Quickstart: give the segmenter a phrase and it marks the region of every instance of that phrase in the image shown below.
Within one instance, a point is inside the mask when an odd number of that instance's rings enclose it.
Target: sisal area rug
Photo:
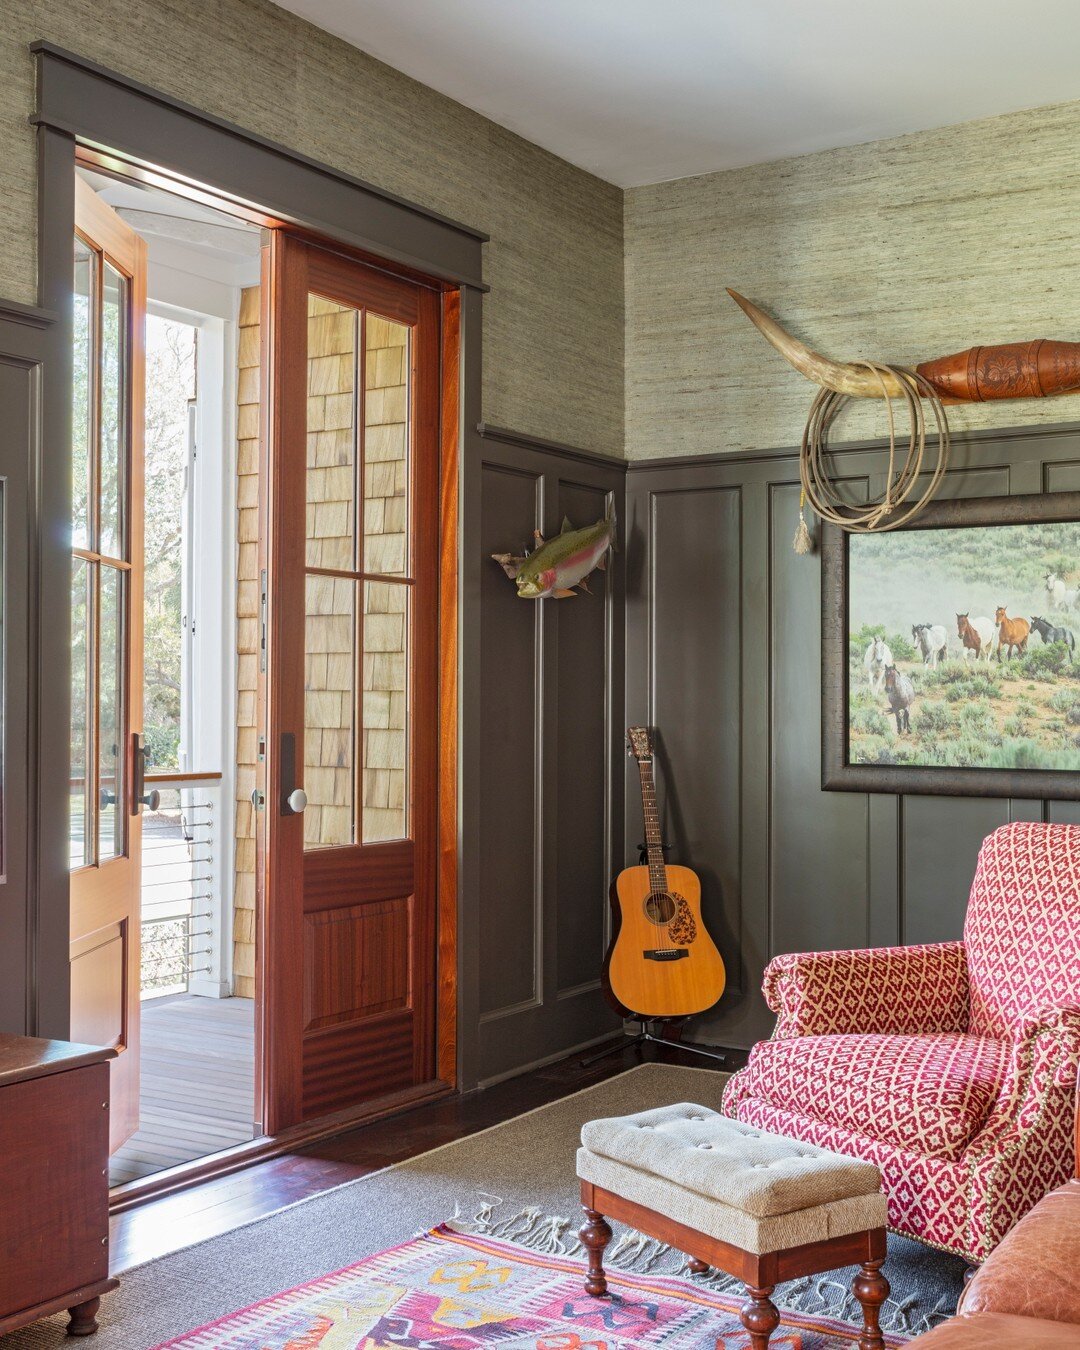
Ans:
[[[455,1141],[123,1274],[120,1288],[103,1299],[94,1350],[145,1350],[228,1315],[408,1241],[446,1221],[471,1234],[514,1243],[546,1257],[575,1259],[580,1218],[574,1160],[582,1123],[687,1100],[718,1108],[726,1075],[716,1070],[648,1063],[551,1104]],[[894,1291],[883,1311],[883,1326],[901,1336],[914,1336],[953,1312],[962,1287],[963,1261],[894,1237],[885,1270]],[[850,1293],[851,1270],[778,1286],[774,1299],[780,1309],[857,1325],[860,1311]],[[678,1277],[684,1266],[680,1255],[614,1225],[616,1236],[604,1258],[607,1265],[636,1275]],[[64,1319],[54,1319],[0,1338],[0,1350],[56,1350],[67,1344]],[[732,1282],[716,1277],[691,1287],[732,1297],[739,1292]]]
[[[738,1315],[739,1299],[668,1277],[609,1274],[609,1297],[596,1300],[583,1291],[584,1264],[532,1253],[502,1241],[463,1234],[442,1225],[423,1236],[226,1317],[162,1345],[156,1350],[374,1350],[378,1347],[422,1347],[426,1350],[555,1350],[627,1350],[631,1347],[662,1347],[667,1350],[720,1350],[750,1344]],[[770,1343],[778,1350],[849,1350],[858,1342],[859,1329],[824,1318],[786,1312]],[[885,1344],[896,1348],[907,1339],[889,1335]]]

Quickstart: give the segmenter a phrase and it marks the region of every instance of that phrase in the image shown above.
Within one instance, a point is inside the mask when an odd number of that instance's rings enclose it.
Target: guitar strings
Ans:
[[[658,891],[654,886],[653,868],[649,843],[649,813],[651,808],[656,829],[659,834],[659,819],[656,805],[655,786],[652,776],[652,755],[638,761],[639,775],[641,782],[646,840],[646,858],[649,875],[649,894],[646,905],[654,899],[654,911],[657,915],[656,924],[660,931],[657,950],[674,950],[675,945],[670,936],[669,923],[675,919],[675,910],[668,921],[662,921],[661,899],[668,894],[666,864],[663,855],[662,843],[658,844],[660,855],[658,866],[662,885]]]

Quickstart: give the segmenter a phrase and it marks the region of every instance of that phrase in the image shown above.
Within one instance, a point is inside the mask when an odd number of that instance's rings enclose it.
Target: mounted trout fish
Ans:
[[[1028,342],[973,347],[965,351],[920,363],[914,368],[944,403],[951,403],[1053,396],[1080,391],[1080,343],[1040,339]],[[873,372],[862,362],[836,362],[808,348],[757,306],[728,287],[728,293],[767,340],[797,371],[818,385],[844,395],[859,397],[904,397],[900,379],[887,371]]]
[[[616,548],[616,523],[613,507],[609,505],[607,514],[594,524],[580,529],[574,529],[568,518],[564,517],[561,532],[553,539],[545,541],[539,531],[535,532],[536,549],[521,557],[508,554],[490,555],[516,583],[519,598],[542,599],[551,596],[558,599],[572,597],[575,586],[585,592],[589,590],[586,579],[593,570],[606,568],[608,551]]]

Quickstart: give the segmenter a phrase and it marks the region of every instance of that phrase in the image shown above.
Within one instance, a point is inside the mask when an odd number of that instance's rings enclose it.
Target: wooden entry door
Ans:
[[[265,452],[267,518],[261,541],[268,618],[261,704],[265,710],[265,794],[258,814],[264,922],[262,952],[266,1128],[270,1131],[416,1089],[435,1079],[439,527],[439,295],[426,288],[279,233],[271,239],[267,285],[269,418]]]
[[[142,439],[146,289],[146,244],[80,179],[76,179],[76,230],[74,267],[72,595],[72,763],[69,806],[71,1039],[119,1049],[111,1070],[110,1147],[114,1150],[139,1127],[140,912],[142,757],[143,590]]]

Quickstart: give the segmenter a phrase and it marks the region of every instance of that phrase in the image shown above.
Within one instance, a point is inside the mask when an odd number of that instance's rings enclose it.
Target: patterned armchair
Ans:
[[[1075,1096],[1080,1046],[1080,826],[1019,823],[1001,827],[982,843],[961,943],[778,956],[768,967],[764,983],[765,1000],[779,1018],[772,1038],[754,1047],[748,1066],[729,1081],[724,1098],[725,1113],[761,1128],[873,1161],[883,1172],[893,1230],[980,1263],[1024,1212],[1072,1175]]]

